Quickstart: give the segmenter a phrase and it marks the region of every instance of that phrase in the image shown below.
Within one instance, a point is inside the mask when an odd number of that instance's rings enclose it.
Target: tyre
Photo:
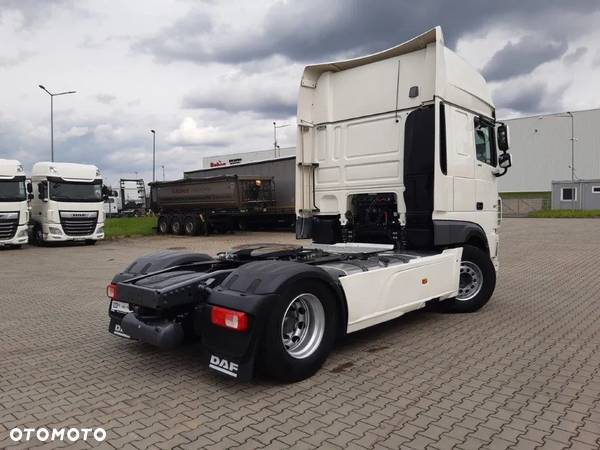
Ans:
[[[183,226],[183,222],[181,218],[182,217],[174,217],[171,222],[170,227],[172,233],[176,235],[178,235],[182,234],[184,229]]]
[[[335,342],[339,320],[336,301],[330,290],[317,280],[304,280],[293,284],[283,292],[281,299],[270,311],[259,352],[259,370],[267,376],[284,381],[293,382],[308,378],[320,368],[333,348]]]
[[[34,225],[32,233],[32,243],[37,246],[44,246],[45,242],[43,237],[43,233],[42,229],[40,225]]]
[[[161,215],[158,220],[158,226],[157,224],[158,232],[161,234],[168,234],[170,230],[168,218],[167,216],[163,216]]]
[[[445,312],[458,313],[476,312],[488,302],[494,291],[496,282],[496,272],[493,264],[488,254],[480,249],[470,245],[464,245],[463,250],[462,259],[460,269],[460,273],[459,292],[457,297],[439,302],[440,309]]]
[[[186,235],[190,236],[194,236],[197,234],[198,230],[198,225],[197,220],[193,217],[189,216],[185,218],[184,223],[184,231]]]

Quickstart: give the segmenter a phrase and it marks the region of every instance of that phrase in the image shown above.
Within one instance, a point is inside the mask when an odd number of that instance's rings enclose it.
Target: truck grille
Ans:
[[[15,235],[19,222],[19,212],[2,212],[0,215],[0,240],[5,240],[12,239]]]
[[[86,212],[82,212],[78,211],[74,212],[70,211],[60,211],[60,217],[61,225],[65,234],[69,236],[86,236],[94,233],[97,223],[97,218],[98,214],[96,211]]]

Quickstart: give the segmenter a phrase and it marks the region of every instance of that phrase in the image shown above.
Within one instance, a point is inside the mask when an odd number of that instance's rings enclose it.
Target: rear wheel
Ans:
[[[198,224],[195,218],[189,216],[185,218],[184,225],[184,230],[186,235],[190,236],[194,236],[197,234],[198,230]]]
[[[158,229],[159,233],[164,234],[168,234],[169,232],[169,225],[168,218],[167,216],[163,216],[161,215],[158,220]]]
[[[496,272],[493,264],[488,254],[480,249],[470,245],[464,245],[462,259],[460,269],[460,277],[458,294],[455,298],[442,301],[439,305],[442,310],[446,312],[460,313],[473,312],[478,310],[488,302],[494,291],[496,282]]]
[[[174,217],[171,222],[171,232],[176,235],[179,235],[183,233],[183,225],[182,221],[180,217]]]
[[[287,381],[299,381],[313,375],[322,365],[333,348],[338,324],[338,314],[335,299],[329,290],[319,282],[314,280],[305,280],[289,286],[281,297],[281,301],[273,307],[267,322],[259,358],[259,364],[262,372],[274,378]]]

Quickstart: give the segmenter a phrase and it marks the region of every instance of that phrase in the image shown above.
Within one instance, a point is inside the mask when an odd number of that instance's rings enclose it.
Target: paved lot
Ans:
[[[309,380],[291,385],[274,384],[264,380],[243,384],[219,377],[198,366],[198,349],[190,346],[167,354],[147,346],[113,337],[106,332],[108,302],[103,293],[108,279],[135,257],[156,249],[184,247],[212,252],[240,242],[291,242],[292,234],[239,234],[235,236],[187,238],[149,238],[104,242],[94,247],[33,248],[0,252],[0,448],[10,444],[7,431],[14,427],[104,427],[107,431],[106,448],[144,448],[153,445],[163,448],[260,448],[463,448],[600,448],[600,220],[538,220],[518,219],[504,221],[502,234],[501,272],[496,292],[490,303],[479,313],[453,316],[419,311],[379,327],[359,333],[340,343],[322,370]]]

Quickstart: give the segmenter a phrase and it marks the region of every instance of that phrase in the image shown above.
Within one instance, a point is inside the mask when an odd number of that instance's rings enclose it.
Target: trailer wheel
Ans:
[[[186,235],[190,236],[194,236],[197,234],[198,230],[198,224],[195,218],[189,216],[185,218],[184,223],[184,231]]]
[[[317,280],[303,280],[293,284],[285,290],[279,302],[272,308],[266,326],[259,355],[259,367],[264,374],[277,379],[291,382],[303,380],[314,374],[322,365],[331,351],[335,342],[338,319],[338,313],[335,299],[328,289]]]
[[[168,218],[167,216],[163,216],[161,215],[158,220],[158,232],[161,234],[168,234],[169,230],[169,223]]]
[[[457,297],[439,302],[440,309],[445,312],[458,313],[462,313],[475,312],[485,305],[489,300],[494,292],[496,281],[496,272],[492,262],[488,254],[480,249],[470,245],[464,245],[460,270],[459,292]]]
[[[170,226],[172,234],[178,235],[182,234],[184,230],[182,220],[180,217],[174,217],[171,222],[171,226]]]

